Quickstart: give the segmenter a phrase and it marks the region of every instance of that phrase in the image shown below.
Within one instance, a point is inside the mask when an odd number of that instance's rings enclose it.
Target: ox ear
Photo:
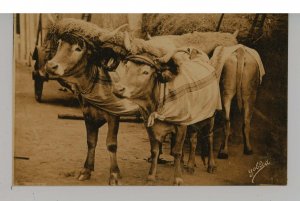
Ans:
[[[190,58],[191,60],[195,59],[200,52],[196,49],[194,48],[192,48],[190,52]]]
[[[126,50],[130,52],[132,50],[131,43],[130,39],[129,34],[126,30],[124,33],[124,45]]]

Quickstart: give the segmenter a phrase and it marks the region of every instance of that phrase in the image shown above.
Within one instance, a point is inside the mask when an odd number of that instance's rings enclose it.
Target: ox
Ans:
[[[120,172],[117,161],[117,137],[119,125],[119,115],[126,115],[138,113],[139,107],[131,102],[118,99],[112,92],[112,81],[106,69],[110,67],[115,68],[118,64],[117,59],[112,59],[114,54],[111,51],[102,49],[95,51],[94,45],[89,38],[84,37],[92,35],[90,31],[85,35],[82,33],[89,28],[97,35],[97,41],[103,43],[113,37],[124,25],[111,32],[100,30],[97,33],[98,27],[86,22],[73,19],[65,19],[57,23],[56,27],[49,31],[54,33],[58,40],[57,50],[53,58],[46,63],[45,68],[46,73],[63,79],[76,86],[76,91],[82,110],[84,117],[87,135],[87,143],[88,149],[86,158],[83,169],[80,171],[79,180],[85,180],[90,179],[91,173],[94,169],[95,155],[95,151],[97,143],[99,128],[108,122],[108,131],[106,141],[107,148],[110,156],[110,170],[109,185],[115,185],[119,184]]]
[[[214,63],[218,60],[219,54],[231,48],[232,50],[229,51],[230,55],[226,56],[226,60],[223,67],[220,82],[221,96],[223,108],[223,114],[225,121],[225,132],[224,139],[219,151],[218,158],[224,159],[228,159],[228,140],[231,133],[230,119],[230,115],[232,100],[236,95],[238,108],[242,114],[243,120],[242,132],[244,139],[244,155],[250,155],[253,153],[250,141],[250,125],[255,103],[258,87],[265,73],[261,59],[258,53],[253,49],[239,45],[241,46],[227,47],[220,47],[216,48],[210,61],[214,67]]]
[[[148,177],[149,180],[155,180],[157,167],[157,162],[159,155],[159,146],[167,134],[175,135],[175,142],[172,149],[172,154],[174,157],[174,185],[181,185],[183,181],[181,169],[182,153],[183,145],[187,130],[195,137],[199,130],[205,132],[204,134],[208,139],[208,166],[207,171],[211,173],[216,169],[213,152],[213,138],[214,114],[217,108],[219,97],[219,84],[213,67],[207,65],[204,67],[198,63],[190,59],[190,55],[185,53],[176,53],[180,50],[175,50],[158,59],[160,61],[166,61],[169,65],[172,63],[178,65],[179,72],[184,65],[187,68],[192,66],[198,68],[202,68],[206,75],[212,75],[211,79],[207,79],[209,76],[205,77],[205,82],[197,81],[187,86],[183,93],[190,90],[190,92],[201,91],[201,95],[208,96],[202,100],[196,99],[201,102],[202,106],[194,105],[201,108],[205,107],[209,108],[208,115],[205,119],[191,123],[175,123],[171,121],[167,121],[157,118],[156,113],[160,103],[160,91],[163,86],[162,82],[176,80],[177,76],[173,77],[174,69],[165,70],[161,72],[162,67],[156,65],[148,54],[144,55],[134,55],[127,57],[128,61],[125,66],[125,70],[119,82],[115,84],[115,88],[114,92],[119,96],[130,99],[136,103],[142,108],[142,112],[144,119],[148,120],[148,125],[147,129],[150,141],[151,149],[151,165]],[[189,169],[194,169],[194,155],[190,155],[188,165]],[[188,111],[192,110],[193,106],[189,106]]]
[[[166,53],[172,54],[173,50],[177,48],[188,47],[191,49],[200,49],[204,54],[211,55],[217,46],[231,46],[237,44],[237,40],[238,30],[233,33],[233,34],[229,33],[211,32],[197,32],[189,33],[181,35],[169,35],[150,37],[152,36],[148,35],[148,40],[139,39],[135,38],[129,38],[129,35],[125,32],[124,37],[119,37],[119,40],[112,40],[107,43],[111,43],[111,47],[121,47],[125,46],[128,52],[132,54],[136,54],[144,52],[151,52],[151,54],[161,55],[166,54],[161,59],[161,63],[166,63],[168,58],[171,56]],[[128,38],[126,41],[122,41],[123,38]],[[168,74],[168,71],[165,71],[164,74]],[[160,153],[161,151],[162,146],[160,144]],[[168,75],[173,76],[172,73]],[[125,42],[125,44],[122,43]]]

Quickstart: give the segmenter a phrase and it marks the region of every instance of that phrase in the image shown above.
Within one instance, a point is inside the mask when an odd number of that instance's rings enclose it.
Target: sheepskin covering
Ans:
[[[234,35],[230,33],[212,32],[192,32],[194,33],[190,33],[181,35],[172,35],[156,36],[151,39],[151,43],[155,45],[156,44],[166,44],[167,47],[169,45],[167,44],[172,44],[177,48],[184,47],[188,47],[198,49],[200,49],[207,54],[211,53],[217,46],[228,46],[237,45],[238,43],[235,36]]]
[[[127,99],[123,99],[116,97],[113,93],[113,82],[114,72],[107,72],[101,68],[99,71],[99,75],[93,88],[91,92],[86,94],[81,94],[82,98],[87,102],[94,106],[112,114],[117,115],[115,116],[128,115],[134,115],[139,114],[139,106],[131,101]]]
[[[49,25],[46,39],[51,40],[57,40],[63,36],[63,35],[68,34],[80,37],[84,39],[87,42],[91,44],[96,47],[100,47],[102,44],[102,42],[99,37],[105,34],[109,33],[109,30],[100,28],[95,24],[78,19],[70,18],[64,18],[55,23]]]

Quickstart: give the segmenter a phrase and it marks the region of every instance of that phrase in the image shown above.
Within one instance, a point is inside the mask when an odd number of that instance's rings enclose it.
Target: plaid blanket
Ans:
[[[154,123],[154,119],[185,125],[190,125],[213,116],[216,110],[222,109],[221,104],[219,85],[214,67],[202,60],[194,60],[186,59],[180,66],[180,71],[173,81],[160,85],[160,103],[157,111],[150,115],[148,121],[148,126],[150,126]]]
[[[99,71],[99,75],[93,88],[91,92],[86,94],[81,94],[82,98],[89,103],[96,107],[100,108],[100,109],[115,115],[117,116],[121,116],[134,115],[139,114],[139,106],[131,101],[127,99],[123,99],[116,97],[113,93],[113,83],[112,79],[113,73],[109,73],[104,70],[101,68]]]
[[[173,81],[160,85],[160,104],[157,111],[153,112],[148,119],[148,126],[152,126],[155,119],[185,125],[190,125],[213,116],[216,110],[220,110],[222,109],[219,86],[219,81],[224,64],[230,55],[240,48],[242,48],[253,56],[257,62],[260,74],[260,81],[262,81],[265,71],[259,55],[255,50],[242,45],[236,45],[227,47],[220,46],[216,48],[212,57],[209,61],[203,56],[204,52],[198,50],[199,54],[195,59],[191,60],[186,58],[180,67],[180,71]]]

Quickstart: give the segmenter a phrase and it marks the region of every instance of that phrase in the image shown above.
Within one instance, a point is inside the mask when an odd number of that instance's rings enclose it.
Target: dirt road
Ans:
[[[15,76],[15,112],[14,155],[18,157],[28,157],[30,160],[14,159],[14,185],[107,185],[109,174],[109,156],[105,145],[106,133],[107,129],[106,124],[100,131],[98,145],[96,150],[95,169],[90,180],[81,182],[76,179],[76,175],[83,165],[87,151],[84,121],[76,120],[62,120],[57,118],[58,113],[81,114],[80,108],[71,93],[58,90],[60,86],[55,80],[44,84],[43,103],[37,103],[34,98],[33,91],[33,82],[31,78],[31,68],[23,65],[17,65]],[[254,114],[252,124],[252,142],[254,149],[254,154],[250,156],[243,155],[242,137],[238,135],[230,144],[230,155],[228,160],[216,159],[217,172],[213,174],[208,174],[199,157],[196,160],[196,167],[194,175],[190,175],[185,172],[183,176],[185,185],[252,185],[248,171],[255,166],[257,162],[268,160],[271,164],[260,171],[255,178],[255,184],[286,184],[286,167],[269,152],[272,143],[267,141],[271,131],[267,124],[258,116]],[[157,180],[155,183],[147,183],[146,178],[150,164],[146,160],[150,153],[149,141],[143,124],[131,123],[121,123],[118,137],[118,161],[122,176],[122,185],[172,185],[173,169],[172,162],[158,166]],[[222,132],[215,132],[215,156],[217,156]],[[171,161],[173,157],[169,155],[169,145],[165,144],[162,158]]]

